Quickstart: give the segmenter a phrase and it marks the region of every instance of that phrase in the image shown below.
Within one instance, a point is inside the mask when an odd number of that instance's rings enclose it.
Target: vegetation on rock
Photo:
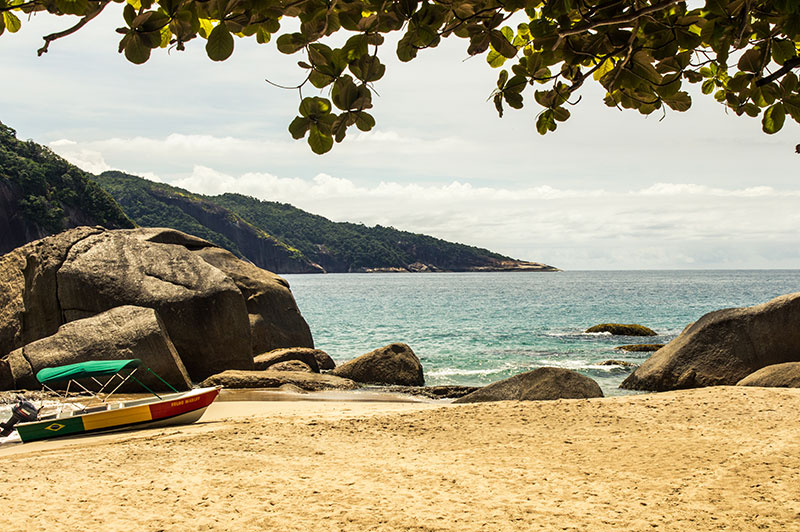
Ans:
[[[769,134],[781,129],[787,116],[800,122],[800,84],[793,70],[800,66],[800,3],[790,0],[706,0],[703,4],[681,0],[387,0],[114,0],[123,4],[120,50],[131,63],[143,64],[157,48],[182,50],[199,36],[210,59],[221,62],[234,54],[235,36],[267,43],[274,38],[279,52],[304,55],[298,64],[307,77],[303,83],[325,91],[321,96],[301,96],[298,115],[288,127],[295,140],[306,137],[313,152],[326,153],[352,126],[368,132],[376,123],[369,111],[375,84],[386,72],[378,54],[387,34],[401,32],[395,55],[402,61],[412,61],[421,50],[436,47],[444,37],[457,37],[467,41],[467,55],[484,55],[490,66],[501,69],[492,99],[501,117],[506,106],[517,110],[532,99],[540,108],[535,124],[540,134],[556,130],[558,123],[567,120],[584,84],[596,82],[605,90],[604,104],[648,114],[688,110],[692,103],[686,84],[701,84],[701,90],[737,115],[762,116],[762,129]],[[0,31],[18,32],[23,19],[35,12],[82,17],[72,28],[45,36],[39,55],[47,51],[51,42],[78,31],[110,5],[111,0],[0,0]],[[281,28],[293,17],[300,21],[296,31]]]
[[[89,174],[70,164],[47,148],[31,141],[19,141],[14,130],[0,123],[0,193],[9,203],[7,212],[0,213],[5,220],[1,225],[10,227],[9,232],[26,233],[37,238],[79,225],[102,225],[108,228],[131,228],[135,226],[111,196],[90,179]],[[26,242],[14,238],[20,235],[6,234],[0,236],[0,253],[4,253]]]
[[[592,326],[584,332],[589,333],[609,333],[613,335],[628,336],[657,336],[658,334],[650,328],[637,324],[627,324],[605,323]]]

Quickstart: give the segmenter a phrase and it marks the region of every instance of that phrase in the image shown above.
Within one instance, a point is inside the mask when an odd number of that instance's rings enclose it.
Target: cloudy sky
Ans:
[[[282,56],[272,47],[237,39],[235,56],[221,64],[206,59],[201,40],[190,42],[186,53],[157,51],[147,64],[135,67],[116,52],[121,15],[115,5],[77,34],[52,43],[46,56],[36,57],[42,35],[71,26],[71,20],[34,17],[19,33],[0,36],[1,87],[0,121],[16,129],[19,137],[42,143],[89,172],[118,169],[206,194],[237,192],[291,204],[335,220],[387,225],[487,248],[519,258],[573,269],[800,268],[800,156],[793,153],[800,140],[800,126],[790,121],[778,135],[763,135],[759,121],[727,115],[719,105],[700,95],[688,113],[646,117],[605,107],[598,89],[586,87],[571,119],[543,138],[534,131],[535,105],[499,119],[488,99],[498,74],[480,58],[467,59],[464,42],[452,39],[409,64],[398,63],[389,44],[381,56],[388,65],[387,76],[376,85],[375,128],[371,133],[352,133],[328,155],[315,156],[303,141],[293,141],[286,130],[299,104],[297,92],[271,87],[264,79],[291,86],[303,79],[295,56]]]

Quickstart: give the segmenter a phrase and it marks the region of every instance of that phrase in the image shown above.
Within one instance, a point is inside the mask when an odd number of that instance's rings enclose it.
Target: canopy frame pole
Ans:
[[[152,371],[149,367],[145,366],[148,372],[155,376],[157,378],[172,390],[173,392],[178,393],[179,391],[156,373]]]
[[[156,397],[160,400],[163,398],[155,392],[140,381],[134,377],[133,376],[133,380],[143,387],[145,389]]]

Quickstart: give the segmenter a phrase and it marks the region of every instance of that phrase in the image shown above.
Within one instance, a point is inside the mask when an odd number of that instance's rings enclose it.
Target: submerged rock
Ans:
[[[659,334],[647,327],[637,324],[627,324],[606,323],[597,325],[591,327],[584,332],[589,333],[610,333],[611,335],[630,336],[656,336]]]
[[[613,348],[616,350],[620,350],[630,352],[654,352],[663,347],[666,344],[633,344],[620,346]]]
[[[153,309],[133,306],[121,306],[86,319],[78,320],[62,325],[55,334],[33,342],[12,352],[6,357],[13,379],[13,385],[6,388],[33,389],[42,387],[36,379],[36,372],[46,368],[94,360],[139,358],[147,366],[176,389],[187,390],[191,388],[191,382],[187,372],[165,330],[163,323]],[[164,390],[169,389],[162,381],[149,372],[138,370],[134,376],[153,390]],[[121,391],[141,392],[141,387],[130,381]]]
[[[785,363],[766,366],[742,379],[736,384],[740,386],[777,387],[800,388],[800,362],[789,362]]]
[[[423,368],[419,359],[407,344],[401,343],[393,343],[360,356],[339,366],[332,371],[333,375],[351,379],[357,382],[373,384],[388,384],[410,386],[424,386]]]
[[[638,367],[638,365],[632,362],[619,360],[607,360],[602,362],[597,365],[604,366],[618,366],[631,368],[632,367]]]
[[[800,320],[800,292],[776,298],[766,303],[752,307],[727,309],[712,312],[705,315],[685,329],[678,337],[656,352],[622,383],[621,388],[644,390],[661,391],[719,385],[734,385],[752,373],[766,366],[788,362],[800,362],[800,327],[796,327]]]
[[[590,378],[576,372],[561,368],[543,367],[493,383],[465,396],[455,400],[454,403],[466,403],[511,400],[546,400],[591,398],[604,397],[598,384]]]
[[[338,377],[333,375],[292,371],[253,371],[229,370],[212,376],[202,381],[202,386],[212,386],[221,385],[227,388],[279,388],[287,384],[293,385],[307,391],[336,390],[355,390],[361,386],[351,380]]]

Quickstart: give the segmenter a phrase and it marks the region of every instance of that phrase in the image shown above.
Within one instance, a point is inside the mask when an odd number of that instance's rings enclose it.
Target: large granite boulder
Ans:
[[[91,317],[70,322],[63,325],[53,335],[37,340],[11,352],[4,360],[9,366],[14,383],[6,389],[35,389],[41,387],[35,376],[40,369],[93,360],[140,358],[145,365],[178,390],[187,390],[191,388],[189,376],[165,330],[163,323],[153,309],[133,306],[121,306]],[[166,385],[151,373],[139,370],[135,377],[153,390],[168,390]],[[142,392],[141,387],[132,382],[120,390]]]
[[[351,390],[359,388],[359,384],[350,380],[327,374],[311,373],[292,371],[253,371],[229,370],[212,376],[202,381],[202,386],[214,386],[221,385],[227,388],[279,388],[287,384],[293,385],[307,391],[336,390]]]
[[[788,362],[800,362],[800,292],[776,298],[766,303],[752,307],[727,309],[712,312],[705,315],[685,329],[678,337],[656,352],[628,377],[622,384],[621,388],[660,391],[719,385],[734,385],[750,374],[766,366]]]
[[[593,398],[604,397],[598,384],[590,378],[576,372],[562,368],[548,367],[542,367],[486,386],[474,392],[455,400],[454,403],[467,403],[510,400],[544,400]]]
[[[420,361],[408,345],[401,343],[393,343],[360,356],[333,369],[332,374],[362,383],[399,385],[408,386],[420,386],[424,385],[423,369]]]
[[[253,369],[253,345],[259,346],[259,352],[288,345],[314,346],[307,325],[299,313],[285,281],[245,262],[201,239],[170,229],[109,230],[81,227],[28,244],[0,257],[0,357],[35,340],[52,335],[60,325],[120,306],[131,305],[153,308],[157,311],[191,378],[196,381],[227,369]]]
[[[73,246],[89,236],[101,233],[104,229],[92,227],[81,227],[32,242],[0,256],[0,357],[32,341],[52,335],[64,323],[57,293],[57,273]]]
[[[800,362],[788,362],[786,363],[778,364],[767,366],[749,375],[737,383],[738,386],[779,387],[800,388]]]
[[[252,354],[260,353],[277,348],[302,347],[313,348],[314,344],[309,327],[300,313],[287,281],[278,275],[241,260],[226,250],[216,247],[202,247],[194,252],[204,260],[224,273],[232,279],[241,292],[246,304],[251,332],[250,336]]]
[[[319,362],[320,359],[324,361],[327,354],[320,350],[309,348],[281,348],[259,355],[254,358],[255,370],[265,370],[276,364],[291,361],[299,361],[304,363],[314,372],[319,373],[321,368]]]

